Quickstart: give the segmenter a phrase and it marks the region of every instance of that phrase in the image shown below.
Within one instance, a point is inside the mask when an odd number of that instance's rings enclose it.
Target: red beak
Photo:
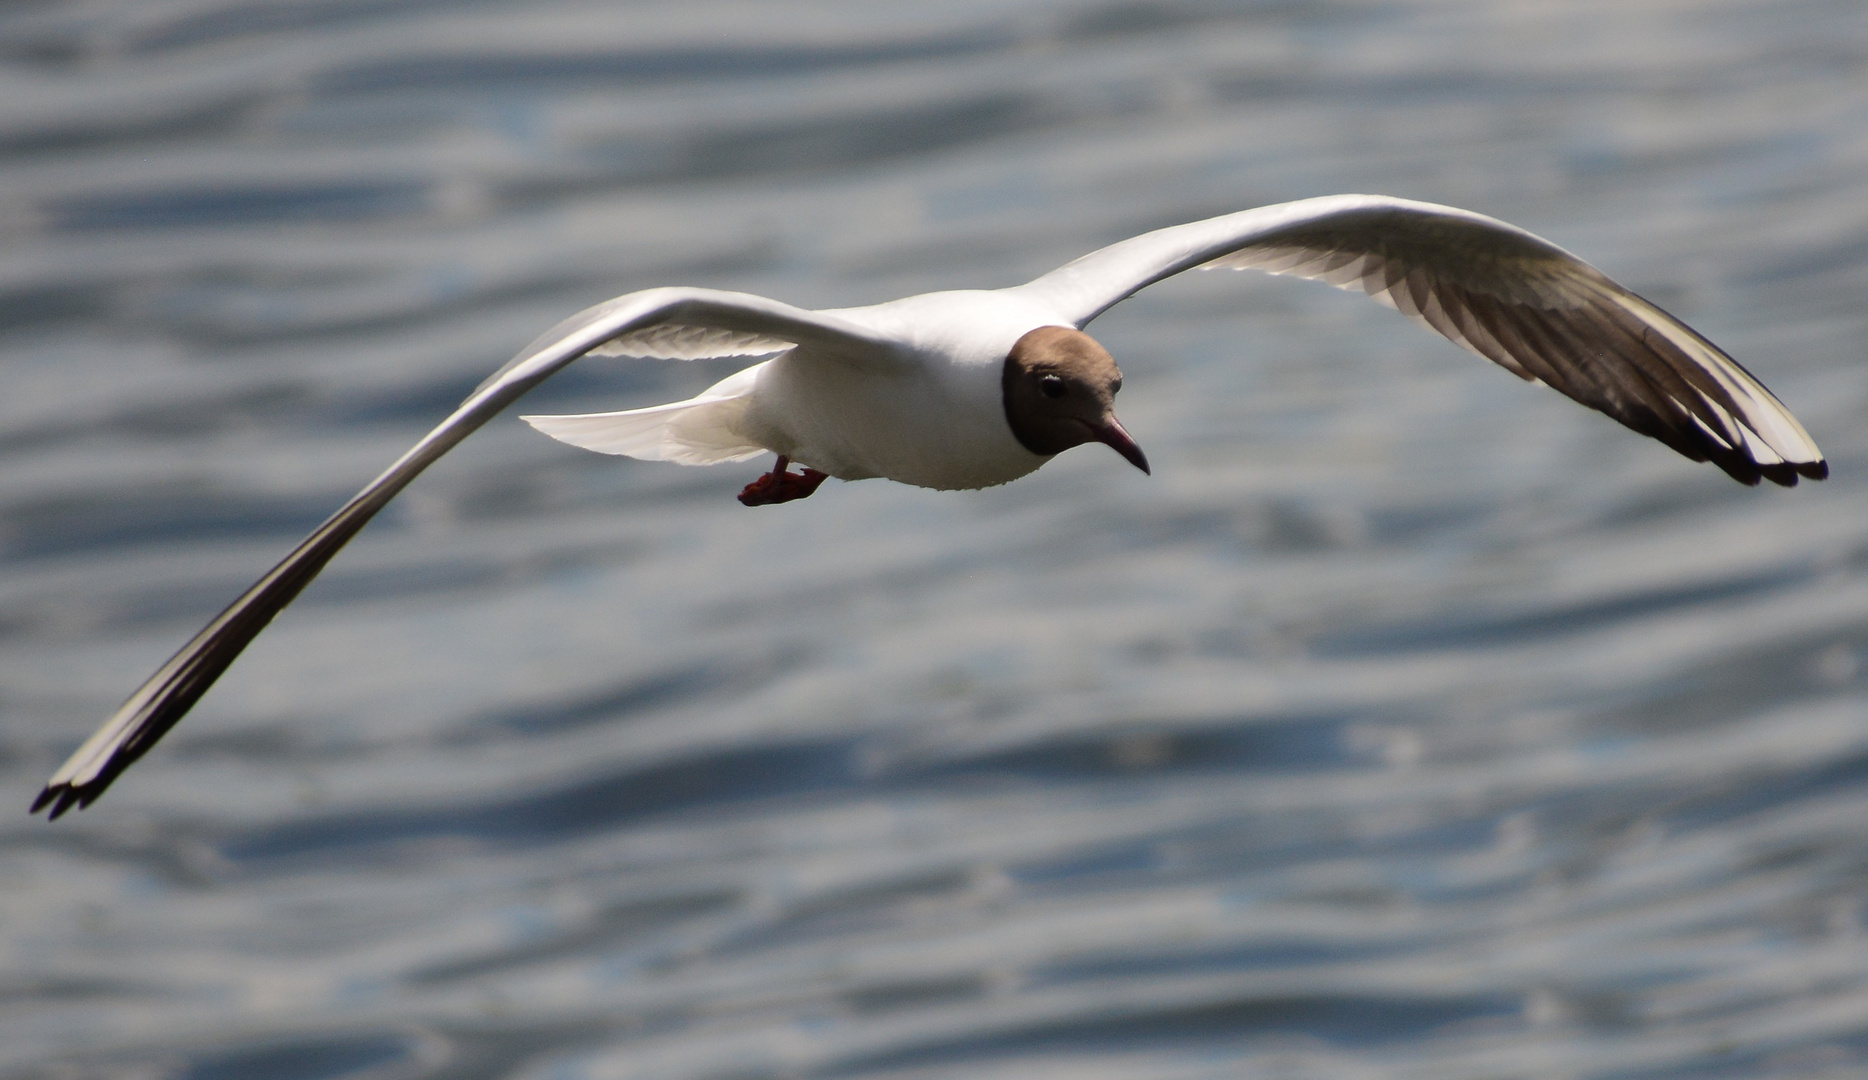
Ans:
[[[1114,416],[1110,415],[1100,424],[1092,424],[1085,422],[1095,439],[1111,447],[1146,475],[1152,472],[1142,450]]]

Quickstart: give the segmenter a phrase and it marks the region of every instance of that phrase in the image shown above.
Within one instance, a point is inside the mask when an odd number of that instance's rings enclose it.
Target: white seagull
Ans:
[[[575,446],[642,459],[705,465],[776,453],[778,463],[739,495],[750,506],[808,497],[827,475],[847,480],[881,477],[931,489],[972,489],[1002,484],[1034,471],[1061,451],[1091,441],[1107,444],[1145,473],[1147,460],[1112,412],[1122,378],[1113,358],[1081,328],[1144,286],[1193,268],[1259,269],[1358,289],[1528,381],[1540,382],[1748,485],[1825,478],[1828,465],[1804,428],[1762,384],[1704,337],[1563,249],[1507,223],[1461,209],[1379,196],[1341,195],[1273,205],[1150,232],[1093,252],[1026,284],[1005,289],[937,292],[861,308],[809,311],[754,295],[695,288],[658,288],[627,294],[580,312],[546,332],[473,392],[453,413],[339,510],[156,671],[50,779],[31,807],[52,817],[89,804],[178,721],[242,651],[368,520],[429,464],[541,381],[585,354],[674,359],[772,355],[686,401],[624,412],[524,418],[536,428]]]

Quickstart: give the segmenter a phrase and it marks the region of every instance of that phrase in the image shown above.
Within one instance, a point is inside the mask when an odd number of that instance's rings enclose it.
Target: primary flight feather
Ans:
[[[741,501],[753,506],[808,497],[828,475],[847,480],[881,477],[928,488],[965,489],[998,485],[1032,472],[1065,448],[1104,442],[1146,473],[1147,459],[1112,411],[1122,378],[1113,358],[1081,328],[1146,285],[1193,268],[1261,269],[1360,290],[1527,380],[1538,381],[1746,484],[1825,478],[1828,465],[1803,427],[1760,382],[1699,334],[1566,251],[1514,226],[1469,211],[1379,196],[1343,195],[1274,205],[1146,233],[1091,253],[1026,284],[1008,289],[932,293],[862,308],[810,311],[749,294],[665,287],[628,294],[573,315],[529,345],[162,665],[50,779],[31,807],[52,817],[89,804],[178,721],[240,653],[380,508],[434,460],[544,379],[585,354],[676,359],[769,356],[689,400],[625,412],[524,418],[543,432],[576,446],[644,459],[703,465],[776,453],[777,465],[741,491]]]

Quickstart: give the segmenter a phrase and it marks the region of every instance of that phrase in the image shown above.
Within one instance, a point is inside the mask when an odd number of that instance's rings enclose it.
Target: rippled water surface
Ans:
[[[1857,0],[873,3],[23,0],[0,11],[0,795],[0,1077],[294,1080],[410,1078],[1855,1078],[1868,1070],[1868,362],[1868,8]],[[808,306],[857,305],[933,288],[1011,285],[1125,234],[1254,205],[1346,190],[1462,204],[1525,225],[1586,257],[1727,346],[1800,414],[1835,466],[1829,483],[1752,491],[1477,360],[1368,302],[1313,284],[1238,274],[1187,275],[1118,308],[1094,327],[1128,372],[1123,415],[1156,464],[1152,479],[1092,446],[1003,489],[963,494],[834,481],[807,502],[750,512],[731,497],[760,464],[690,469],[582,454],[502,417],[417,481],[101,804],[50,825],[24,813],[40,782],[157,662],[537,331],[599,298],[663,283],[750,290]],[[591,411],[685,397],[737,363],[587,361],[536,393],[535,411]]]

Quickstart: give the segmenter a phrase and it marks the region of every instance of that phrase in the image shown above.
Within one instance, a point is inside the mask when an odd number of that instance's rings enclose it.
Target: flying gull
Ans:
[[[658,288],[627,294],[580,312],[547,331],[474,391],[451,415],[348,502],[155,672],[50,779],[31,807],[56,817],[93,802],[180,719],[254,638],[379,510],[428,465],[531,388],[586,354],[675,359],[771,356],[686,401],[622,412],[524,418],[536,428],[571,445],[643,459],[705,465],[776,453],[777,463],[738,496],[750,506],[807,498],[826,479],[882,478],[935,489],[975,489],[1014,481],[1072,446],[1100,441],[1147,473],[1147,459],[1112,411],[1122,379],[1115,361],[1082,327],[1146,285],[1193,268],[1259,269],[1359,290],[1528,381],[1540,382],[1748,485],[1825,478],[1828,465],[1804,428],[1764,386],[1707,339],[1565,250],[1504,222],[1456,208],[1377,196],[1341,195],[1268,206],[1149,232],[1089,254],[1023,285],[1004,289],[929,293],[867,307],[814,311],[747,294],[692,288]]]

